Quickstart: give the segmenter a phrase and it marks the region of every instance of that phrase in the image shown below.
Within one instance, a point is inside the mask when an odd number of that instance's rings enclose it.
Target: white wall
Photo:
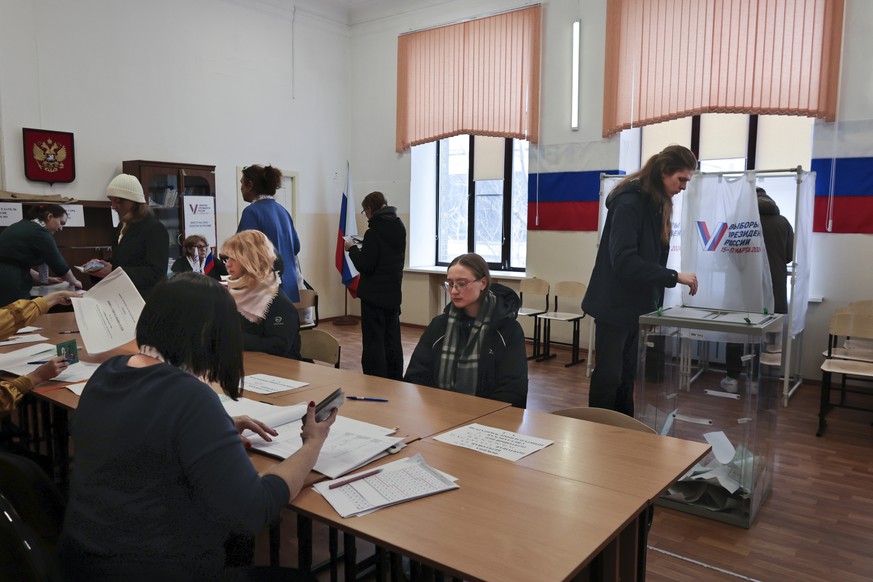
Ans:
[[[349,75],[348,32],[345,13],[317,0],[290,3],[273,0],[155,0],[132,2],[113,0],[83,0],[75,2],[56,0],[0,0],[0,190],[39,194],[56,193],[88,200],[105,199],[105,186],[120,169],[123,159],[146,159],[216,165],[218,240],[224,240],[236,231],[236,166],[266,162],[299,174],[298,226],[305,274],[322,293],[321,312],[327,316],[342,312],[342,289],[332,270],[336,223],[349,149]],[[50,186],[25,180],[20,135],[22,126],[74,132],[77,179],[70,184]]]
[[[396,36],[404,32],[480,16],[529,4],[524,2],[477,0],[455,0],[430,4],[423,1],[390,2],[386,0],[367,3],[352,10],[352,67],[354,79],[371,79],[385,90],[360,93],[352,103],[352,147],[356,181],[385,184],[392,202],[407,210],[404,188],[408,189],[410,156],[394,154]],[[579,169],[603,168],[591,160],[614,159],[618,165],[620,148],[615,139],[601,140],[605,0],[545,0],[544,19],[541,115],[541,149],[531,152],[531,169],[546,169],[548,152],[557,149],[574,150]],[[873,270],[859,267],[873,251],[873,236],[816,234],[813,243],[813,266],[811,294],[825,296],[825,302],[811,307],[804,346],[804,374],[811,379],[817,377],[828,318],[835,308],[850,301],[873,297]],[[847,0],[842,81],[839,118],[850,120],[873,120],[873,70],[868,66],[873,32],[873,3],[857,0]],[[593,233],[530,232],[528,244],[528,274],[551,280],[572,279],[587,281],[593,266],[596,238]],[[569,130],[570,33],[572,20],[581,17],[583,25],[581,129],[577,133]],[[429,281],[426,275],[406,274],[403,321],[424,324],[433,316],[424,290]]]
[[[103,199],[106,184],[128,158],[216,164],[219,240],[232,234],[236,225],[236,165],[268,163],[299,173],[298,228],[301,234],[303,269],[322,295],[320,311],[325,318],[343,313],[344,293],[332,264],[340,194],[345,186],[345,160],[350,158],[357,203],[370,190],[381,189],[409,223],[410,154],[395,154],[396,46],[398,34],[533,4],[522,0],[375,0],[346,7],[326,0],[153,0],[138,3],[115,0],[0,0],[0,188],[10,191],[65,194],[84,199]],[[601,160],[621,160],[627,153],[618,138],[601,140],[603,53],[606,0],[545,0],[544,17],[540,147],[532,153],[532,169],[546,169],[550,150],[573,151],[580,169],[600,168]],[[873,296],[873,271],[862,267],[873,250],[873,236],[816,234],[813,246],[812,294],[825,296],[825,302],[811,309],[804,356],[806,376],[816,378],[827,319],[838,305]],[[839,119],[845,121],[873,120],[873,70],[868,66],[873,34],[873,2],[847,0]],[[22,126],[74,132],[76,140],[77,178],[73,184],[50,187],[24,179],[21,146]],[[595,251],[594,233],[532,232],[529,241],[529,274],[552,280],[573,279],[588,281]],[[576,133],[569,130],[570,33],[572,20],[582,17],[581,129]],[[427,275],[407,274],[403,321],[424,324],[432,317]]]

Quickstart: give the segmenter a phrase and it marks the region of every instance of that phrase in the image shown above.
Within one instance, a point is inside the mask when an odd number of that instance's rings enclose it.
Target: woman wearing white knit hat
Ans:
[[[165,279],[169,257],[169,240],[166,228],[151,212],[146,202],[141,184],[136,177],[128,174],[119,174],[108,184],[107,193],[112,209],[116,211],[120,220],[112,246],[112,256],[108,261],[97,259],[90,261],[100,263],[102,267],[95,271],[88,271],[92,276],[103,278],[116,268],[122,268],[144,297],[159,282]]]

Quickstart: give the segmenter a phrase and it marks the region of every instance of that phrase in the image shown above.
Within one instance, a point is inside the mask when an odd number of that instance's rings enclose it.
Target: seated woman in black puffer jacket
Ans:
[[[449,266],[444,286],[450,292],[451,300],[442,314],[433,319],[416,346],[404,378],[410,382],[506,402],[522,409],[527,405],[528,375],[524,332],[516,318],[520,302],[518,297],[511,289],[491,282],[490,272],[484,259],[474,252],[456,257]]]

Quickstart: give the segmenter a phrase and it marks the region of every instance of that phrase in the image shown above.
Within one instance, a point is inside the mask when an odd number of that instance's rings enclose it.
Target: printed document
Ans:
[[[245,377],[244,390],[260,394],[271,394],[296,389],[308,385],[308,383],[265,374],[253,374]]]
[[[433,438],[438,441],[466,448],[512,461],[516,461],[553,443],[553,441],[486,426],[474,423],[442,434]]]
[[[124,270],[120,268],[114,270],[100,282],[92,288],[81,298],[71,298],[79,331],[88,353],[95,354],[105,352],[118,347],[135,339],[135,331],[137,322],[145,303],[141,296]]]
[[[24,375],[34,371],[43,364],[33,362],[38,361],[46,361],[56,356],[56,346],[48,343],[38,343],[0,355],[0,369],[15,375]],[[71,365],[60,374],[51,380],[59,382],[77,382],[88,380],[100,364],[79,361]]]
[[[428,465],[419,453],[414,456],[386,464],[379,468],[377,473],[354,481],[354,475],[340,479],[318,483],[312,487],[326,499],[343,518],[360,515],[384,507],[430,495],[459,488],[454,479]],[[371,471],[365,470],[360,474],[364,475]],[[331,485],[342,484],[331,489]]]
[[[388,437],[394,430],[345,417],[338,416],[333,425],[313,469],[331,478],[336,478],[384,455],[388,449],[403,441],[403,437]],[[253,449],[284,459],[290,456],[302,446],[301,436],[302,420],[298,420],[275,428],[280,434],[273,437],[271,442],[267,442],[255,434],[248,437]]]

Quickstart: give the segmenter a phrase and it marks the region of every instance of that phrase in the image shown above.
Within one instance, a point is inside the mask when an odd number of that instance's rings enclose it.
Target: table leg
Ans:
[[[311,572],[312,566],[312,523],[311,519],[299,513],[297,519],[298,553],[298,569],[302,572]]]

